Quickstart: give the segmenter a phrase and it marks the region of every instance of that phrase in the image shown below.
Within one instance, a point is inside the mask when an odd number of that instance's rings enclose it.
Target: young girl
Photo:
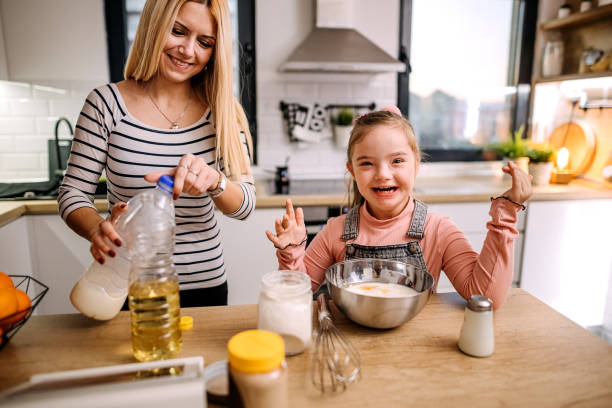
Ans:
[[[287,200],[285,216],[275,222],[275,232],[265,231],[268,238],[278,249],[279,268],[306,271],[311,279],[313,291],[324,282],[326,269],[335,263],[354,258],[380,258],[400,260],[426,269],[437,282],[443,269],[458,293],[467,299],[474,294],[481,294],[491,298],[496,309],[503,303],[511,284],[513,272],[513,240],[518,234],[515,228],[517,213],[532,193],[530,177],[511,162],[502,170],[512,176],[512,187],[492,201],[490,211],[491,219],[487,224],[488,233],[480,254],[473,250],[467,238],[449,218],[435,213],[428,213],[426,204],[412,198],[412,191],[419,168],[421,155],[413,129],[395,106],[364,115],[357,119],[349,141],[346,166],[352,177],[352,203],[348,214],[330,219],[306,250],[304,241],[306,234],[302,209],[294,211],[291,201]]]

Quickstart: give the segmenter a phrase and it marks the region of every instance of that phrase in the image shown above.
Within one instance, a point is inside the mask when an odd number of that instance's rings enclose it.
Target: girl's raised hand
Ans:
[[[180,160],[176,167],[166,172],[156,172],[145,175],[145,180],[151,182],[157,182],[162,175],[167,174],[174,177],[173,199],[178,199],[183,192],[196,197],[201,196],[207,191],[212,190],[218,185],[220,176],[219,172],[207,164],[203,159],[192,154],[186,154]]]
[[[276,219],[275,222],[275,228],[276,234],[268,230],[266,231],[266,235],[276,248],[283,249],[289,246],[297,246],[304,242],[306,237],[306,230],[304,222],[303,210],[299,207],[295,212],[290,198],[286,200],[286,214],[284,214],[282,220]]]
[[[512,177],[512,187],[502,194],[518,204],[523,204],[526,200],[530,198],[533,192],[531,181],[532,177],[519,168],[515,163],[509,161],[506,166],[502,168],[502,171],[508,174]]]

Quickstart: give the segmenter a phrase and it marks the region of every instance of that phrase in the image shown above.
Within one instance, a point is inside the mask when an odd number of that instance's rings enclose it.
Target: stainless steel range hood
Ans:
[[[280,71],[289,72],[405,72],[406,64],[394,58],[353,28],[353,0],[316,0],[317,13],[316,26],[307,37],[280,66]]]

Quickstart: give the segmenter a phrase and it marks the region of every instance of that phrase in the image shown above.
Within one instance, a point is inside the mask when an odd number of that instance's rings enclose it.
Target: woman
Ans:
[[[126,209],[125,202],[141,191],[152,187],[162,174],[169,174],[175,177],[174,195],[176,215],[176,228],[174,260],[181,284],[181,306],[227,305],[227,287],[220,233],[214,211],[214,206],[232,218],[245,219],[255,208],[255,190],[250,168],[251,139],[247,120],[242,108],[233,95],[231,30],[229,10],[225,0],[148,0],[144,7],[136,35],[125,69],[125,80],[94,89],[87,98],[77,122],[71,154],[58,199],[61,216],[74,231],[90,241],[92,257],[104,264],[104,255],[114,257],[115,253],[105,240],[121,245],[121,240],[113,227],[114,220]],[[102,170],[106,171],[109,203],[113,209],[111,218],[107,221],[97,213],[93,204],[93,195]]]

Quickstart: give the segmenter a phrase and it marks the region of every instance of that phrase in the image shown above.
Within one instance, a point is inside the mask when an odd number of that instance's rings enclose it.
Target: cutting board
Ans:
[[[591,165],[594,159],[596,150],[596,136],[592,128],[585,122],[579,121],[565,122],[553,130],[549,139],[549,143],[558,149],[565,146],[569,151],[569,169],[573,175],[584,173]]]

